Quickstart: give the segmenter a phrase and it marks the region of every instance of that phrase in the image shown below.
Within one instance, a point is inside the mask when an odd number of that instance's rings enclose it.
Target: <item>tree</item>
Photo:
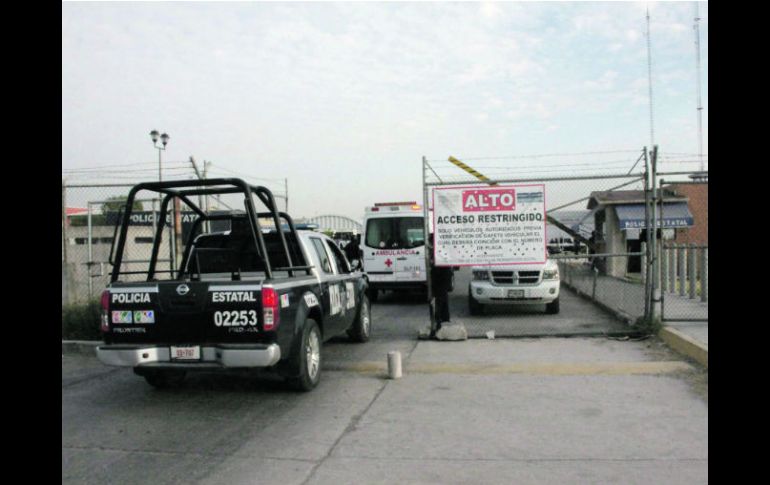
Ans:
[[[128,196],[112,196],[107,199],[107,201],[102,204],[101,210],[103,214],[110,212],[116,212],[120,211],[125,204]],[[134,200],[132,208],[132,211],[143,211],[143,206],[141,201]]]

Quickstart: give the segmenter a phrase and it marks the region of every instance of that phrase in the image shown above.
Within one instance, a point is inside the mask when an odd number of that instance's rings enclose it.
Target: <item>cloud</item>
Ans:
[[[156,5],[143,3],[64,3],[62,9],[62,157],[64,166],[156,160],[146,133],[154,127],[171,133],[168,157],[208,159],[230,170],[288,178],[295,191],[294,207],[300,212],[311,209],[356,215],[379,194],[420,192],[419,156],[444,155],[450,151],[492,154],[578,148],[598,132],[606,133],[625,112],[631,120],[646,120],[647,84],[644,8],[624,3],[497,2],[493,3],[168,3],[159,16]],[[664,2],[652,8],[654,81],[662,96],[667,92],[694,92],[690,70],[693,60],[691,6]],[[377,188],[331,179],[327,186],[340,200],[315,197],[317,182],[337,173],[371,175],[387,163],[393,173],[379,174]],[[628,124],[613,143],[646,143],[647,127]],[[701,22],[704,75],[707,79],[707,21]],[[656,120],[656,130],[666,130],[666,119]],[[101,141],[96,147],[82,142],[95,136]]]

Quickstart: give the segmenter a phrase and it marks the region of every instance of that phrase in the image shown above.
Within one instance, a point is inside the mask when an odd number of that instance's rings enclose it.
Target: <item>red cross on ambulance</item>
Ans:
[[[393,263],[389,257],[385,262],[386,265],[389,269],[390,267]]]

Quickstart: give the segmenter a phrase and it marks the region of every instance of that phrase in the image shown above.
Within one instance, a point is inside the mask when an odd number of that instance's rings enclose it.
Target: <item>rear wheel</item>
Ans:
[[[309,391],[316,387],[320,379],[322,361],[321,344],[321,334],[318,325],[314,320],[308,319],[305,326],[299,348],[298,367],[291,373],[297,377],[292,377],[287,380],[290,387],[299,391]]]
[[[368,298],[364,293],[360,306],[359,311],[353,324],[352,328],[348,330],[348,335],[353,341],[362,343],[368,341],[370,337],[371,325],[371,312]]]
[[[166,389],[180,386],[184,380],[186,372],[182,370],[167,370],[156,369],[152,370],[143,370],[139,372],[135,370],[136,373],[144,377],[148,384],[159,389]]]
[[[546,304],[546,313],[549,314],[558,314],[560,309],[559,300],[558,296],[557,298],[550,303]]]

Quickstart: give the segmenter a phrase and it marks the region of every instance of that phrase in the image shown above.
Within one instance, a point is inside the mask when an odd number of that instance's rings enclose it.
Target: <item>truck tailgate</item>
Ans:
[[[168,282],[125,284],[109,288],[109,307],[108,316],[110,323],[109,341],[113,343],[171,343],[188,344],[222,342],[265,342],[266,334],[262,331],[261,312],[261,282],[189,282],[167,281]]]

